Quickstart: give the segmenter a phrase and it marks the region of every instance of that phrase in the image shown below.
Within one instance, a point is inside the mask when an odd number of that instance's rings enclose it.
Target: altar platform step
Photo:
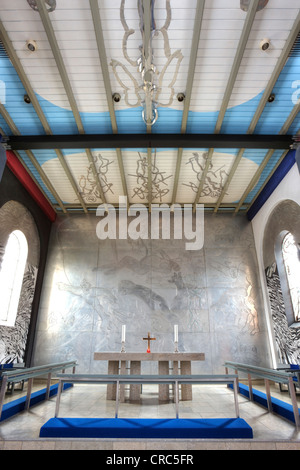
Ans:
[[[272,411],[278,415],[286,419],[295,423],[295,419],[293,407],[292,405],[288,403],[277,398],[271,396]],[[267,395],[260,391],[253,388],[252,391],[253,397],[253,401],[258,404],[264,407],[264,408],[268,408],[268,404]],[[242,395],[250,399],[249,387],[245,384],[239,383],[238,392]],[[227,388],[233,388],[230,383]]]
[[[253,439],[253,433],[252,429],[245,420],[240,418],[212,419],[134,419],[108,418],[58,418],[50,418],[40,429],[40,437],[47,438],[141,438],[185,439],[195,438],[200,439],[204,438],[213,439]]]

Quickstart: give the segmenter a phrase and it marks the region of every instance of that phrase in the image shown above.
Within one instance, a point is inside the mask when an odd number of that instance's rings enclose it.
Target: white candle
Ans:
[[[178,325],[174,325],[174,342],[178,342]]]
[[[122,342],[125,342],[125,335],[126,329],[126,325],[122,325]]]

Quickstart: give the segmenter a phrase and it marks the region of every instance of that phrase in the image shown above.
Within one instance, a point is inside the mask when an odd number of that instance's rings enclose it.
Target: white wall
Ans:
[[[256,215],[252,220],[252,224],[255,244],[256,248],[259,269],[265,306],[266,318],[269,330],[270,345],[272,353],[273,365],[271,366],[276,367],[276,362],[275,345],[271,319],[271,315],[268,297],[264,270],[263,255],[263,247],[264,231],[270,215],[279,202],[289,199],[294,201],[300,205],[300,176],[298,168],[295,163],[293,166]]]

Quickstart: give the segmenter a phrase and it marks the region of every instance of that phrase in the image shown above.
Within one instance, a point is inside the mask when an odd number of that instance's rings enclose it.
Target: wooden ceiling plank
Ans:
[[[222,102],[215,127],[214,133],[218,134],[220,133],[223,121],[234,86],[244,53],[249,37],[255,17],[257,10],[259,0],[251,0],[247,13],[242,32],[239,41],[234,60]],[[201,195],[208,171],[213,155],[214,149],[210,148],[205,168],[201,177],[193,208],[194,211]],[[222,198],[218,201],[221,202]],[[223,194],[224,197],[225,190]]]
[[[285,65],[293,45],[300,31],[300,12],[299,12],[288,37],[284,47],[276,64],[271,77],[267,85],[247,131],[246,135],[253,134],[270,95],[276,83],[281,72]],[[295,106],[278,135],[284,135],[288,130],[291,124],[295,118],[298,112]],[[235,211],[236,214],[242,205],[248,194],[252,191],[254,182],[259,180],[259,175],[256,179],[254,176],[245,190],[239,203]],[[261,174],[260,167],[257,171],[257,175]],[[264,160],[262,164],[263,169],[266,164]],[[221,198],[218,202],[221,202]]]
[[[16,53],[11,42],[7,33],[1,21],[0,22],[0,38],[9,57],[24,87],[38,116],[45,131],[46,135],[52,135],[52,131],[32,87],[30,82]],[[66,169],[66,174],[72,185],[76,195],[79,199],[84,210],[86,212],[85,204],[74,181],[72,176],[65,162],[64,162],[64,166]],[[64,161],[64,157],[63,156],[60,150],[55,150],[58,156],[60,161]]]
[[[64,62],[48,12],[44,1],[40,0],[37,0],[37,4],[40,16],[53,54],[57,67],[73,113],[79,133],[84,134],[85,132],[79,111],[66,68]],[[94,160],[90,149],[85,149],[87,157],[91,166],[96,185],[100,196],[103,203],[107,202],[106,201],[97,172]],[[62,155],[60,154],[59,158],[61,159]],[[75,181],[72,185],[76,184]]]
[[[49,191],[56,200],[63,212],[65,213],[67,212],[58,194],[52,184],[36,159],[34,155],[30,150],[25,150],[26,153],[37,171],[43,182]],[[19,130],[12,119],[5,107],[0,102],[0,113],[14,135],[21,135]],[[21,158],[18,152],[16,150],[15,153],[19,161]],[[21,162],[26,170],[27,168],[24,162]],[[45,195],[44,191],[40,188],[44,195]],[[48,196],[47,198],[50,203]],[[27,171],[31,174],[31,172]]]
[[[109,111],[113,134],[117,134],[118,130],[115,113],[114,107],[108,66],[103,33],[100,14],[98,3],[98,0],[90,0],[90,10],[91,10],[98,51],[99,58],[103,77],[104,84]],[[123,164],[122,153],[120,148],[116,148],[117,157],[122,184],[124,196],[128,195],[126,179]]]
[[[183,135],[186,131],[188,116],[192,94],[192,90],[195,73],[200,36],[201,31],[204,8],[205,4],[205,0],[198,0],[194,23],[194,27],[192,41],[187,80],[185,95],[183,112],[181,126],[181,132]],[[179,178],[182,159],[183,148],[179,147],[177,155],[176,167],[174,180],[172,200],[172,204],[176,203],[176,198]]]

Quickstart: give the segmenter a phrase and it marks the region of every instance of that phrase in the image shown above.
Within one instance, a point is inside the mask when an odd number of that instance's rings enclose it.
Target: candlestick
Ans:
[[[122,337],[121,339],[122,343],[121,352],[125,352],[125,337],[126,329],[126,325],[122,325]]]
[[[174,342],[178,342],[178,325],[174,325]]]

